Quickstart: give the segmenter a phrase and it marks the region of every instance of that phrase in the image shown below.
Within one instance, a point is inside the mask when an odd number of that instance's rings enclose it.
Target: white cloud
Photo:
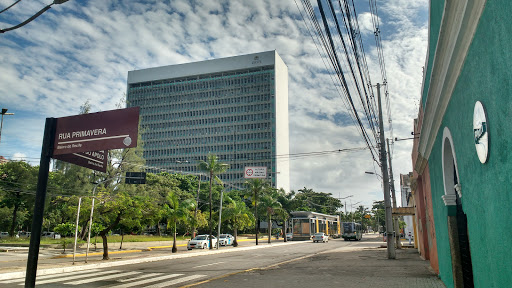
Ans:
[[[326,69],[293,1],[135,1],[123,2],[92,0],[88,1],[70,1],[54,7],[28,25],[2,35],[1,48],[0,100],[4,106],[18,113],[2,131],[1,152],[6,155],[22,155],[35,159],[39,157],[45,117],[59,117],[77,114],[80,106],[87,100],[91,101],[93,111],[113,110],[125,91],[127,72],[136,69],[183,63],[264,51],[276,50],[289,67],[290,153],[322,151],[366,146],[355,126],[344,126],[340,120],[347,111]],[[417,111],[415,104],[418,98],[427,42],[427,0],[415,1],[396,0],[383,3],[379,13],[387,71],[395,137],[408,137]],[[327,156],[291,160],[291,187],[295,190],[305,187],[339,196],[355,195],[352,200],[370,206],[372,200],[383,199],[379,178],[363,173],[375,170],[370,151],[340,153]],[[360,28],[365,40],[365,48],[373,84],[381,81],[368,11],[358,11]],[[397,186],[399,173],[411,172],[410,150],[412,142],[404,141],[394,145],[394,173]],[[10,24],[23,20],[49,3],[39,1],[23,1],[10,11],[3,13]],[[11,1],[0,0],[3,7]]]

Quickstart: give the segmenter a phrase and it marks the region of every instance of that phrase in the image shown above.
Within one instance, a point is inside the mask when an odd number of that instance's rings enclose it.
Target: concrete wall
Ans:
[[[289,127],[288,104],[288,69],[286,65],[275,51],[275,81],[276,85],[275,90],[275,98],[276,132],[275,130],[276,138],[276,148],[273,152],[277,156],[275,166],[278,173],[274,174],[276,178],[276,188],[283,188],[286,192],[290,192],[290,177],[289,166],[290,162],[288,157],[289,153]]]

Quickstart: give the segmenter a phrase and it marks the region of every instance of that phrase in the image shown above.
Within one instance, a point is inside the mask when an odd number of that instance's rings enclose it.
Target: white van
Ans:
[[[42,237],[57,239],[61,239],[61,235],[59,233],[53,232],[43,232]]]

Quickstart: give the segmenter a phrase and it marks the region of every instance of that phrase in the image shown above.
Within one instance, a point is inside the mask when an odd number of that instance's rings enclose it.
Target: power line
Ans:
[[[21,1],[22,0],[18,0],[12,4],[4,9],[0,11],[0,13],[2,13],[6,11]]]

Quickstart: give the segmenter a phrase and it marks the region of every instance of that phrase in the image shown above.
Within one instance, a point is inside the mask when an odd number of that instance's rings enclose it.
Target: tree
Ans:
[[[178,222],[186,222],[189,215],[191,209],[195,208],[195,204],[194,199],[187,199],[180,202],[178,198],[175,193],[171,192],[167,195],[167,202],[164,207],[164,214],[167,219],[167,227],[172,228],[173,234],[173,242],[172,253],[177,253],[176,240],[176,227]]]
[[[198,164],[198,168],[200,171],[207,172],[209,176],[209,223],[210,227],[209,236],[209,245],[210,249],[213,249],[212,244],[213,223],[212,222],[212,181],[214,180],[220,184],[223,182],[216,176],[225,172],[229,168],[229,164],[222,163],[218,162],[216,155],[212,154],[208,154],[206,162],[202,161]]]
[[[290,208],[292,204],[292,199],[294,195],[294,194],[293,190],[291,193],[286,193],[283,188],[282,188],[278,190],[278,194],[277,199],[281,204],[282,208],[277,210],[276,213],[283,222],[283,232],[284,242],[287,242],[287,239],[286,234],[288,229],[287,228],[287,224],[290,214],[291,210]]]
[[[18,218],[18,212],[21,210],[25,211],[29,205],[33,198],[26,192],[35,191],[37,180],[36,182],[38,168],[33,166],[23,161],[11,161],[0,165],[0,189],[4,194],[0,202],[0,206],[12,209],[12,213],[11,224],[9,230],[9,236],[14,237],[16,231],[19,226],[20,222]]]
[[[282,209],[281,203],[277,201],[278,191],[270,187],[266,187],[268,188],[263,191],[263,194],[260,200],[259,205],[266,215],[268,224],[268,243],[271,243],[272,229],[272,217],[276,212],[278,210]]]
[[[246,197],[251,197],[251,201],[254,208],[255,226],[256,245],[258,245],[259,220],[258,215],[258,196],[271,187],[266,180],[258,178],[254,178],[245,182],[244,184],[246,187],[248,195],[247,193]]]
[[[241,199],[236,199],[236,200],[232,198],[228,195],[226,195],[226,200],[230,203],[226,207],[224,211],[224,219],[232,224],[233,230],[234,238],[233,246],[236,247],[238,246],[237,237],[238,230],[247,228],[253,225],[254,220],[254,216],[250,210],[246,205]]]
[[[374,226],[374,231],[381,232],[379,227],[385,227],[385,204],[383,199],[382,201],[378,201],[374,202],[372,208],[372,212],[374,215],[374,221],[375,219]]]
[[[338,210],[344,206],[339,199],[332,197],[331,193],[316,192],[311,189],[305,187],[302,189],[298,189],[299,193],[297,193],[292,201],[293,203],[294,210],[299,211],[313,211],[325,214],[333,215],[337,214]]]

